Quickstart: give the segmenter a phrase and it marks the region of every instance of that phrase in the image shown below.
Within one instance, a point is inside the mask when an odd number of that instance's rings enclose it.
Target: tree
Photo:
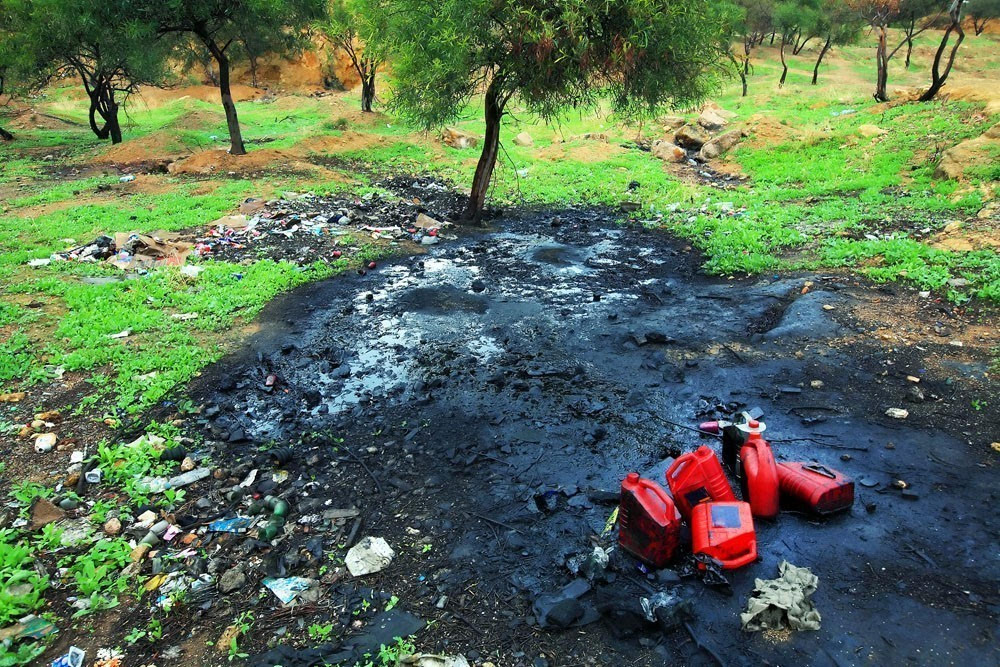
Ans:
[[[324,37],[336,48],[346,53],[360,78],[362,87],[361,106],[363,112],[371,112],[376,96],[376,75],[383,64],[383,60],[376,47],[379,28],[373,22],[381,14],[368,11],[369,2],[365,0],[329,0],[326,19],[315,25]],[[362,34],[376,37],[361,44]]]
[[[246,153],[231,88],[232,44],[252,45],[253,53],[287,53],[301,47],[304,41],[303,28],[323,15],[323,0],[134,0],[130,3],[133,13],[142,15],[162,35],[191,36],[203,46],[216,62],[221,100],[225,112],[230,139],[230,154],[241,155]]]
[[[941,0],[900,0],[899,11],[892,24],[904,31],[904,38],[900,44],[890,52],[887,59],[890,60],[905,44],[907,48],[904,67],[909,70],[914,39],[928,29],[932,27],[944,12]]]
[[[594,107],[604,99],[624,120],[651,116],[666,105],[683,106],[702,100],[725,69],[734,32],[733,5],[707,0],[552,0],[542,3],[531,0],[381,0],[371,9],[386,28],[379,41],[393,63],[395,86],[391,105],[430,129],[455,119],[476,95],[483,94],[486,133],[464,217],[476,221],[481,215],[500,148],[500,129],[511,100],[517,97],[529,113],[554,121],[567,108]]]
[[[7,73],[13,57],[11,50],[11,35],[9,31],[9,16],[2,5],[0,5],[0,97],[4,96],[7,79]],[[14,136],[8,131],[0,126],[0,140],[8,141],[13,140]]]
[[[820,20],[819,4],[817,0],[788,0],[777,4],[774,13],[774,25],[781,34],[780,56],[783,69],[779,82],[779,87],[783,86],[787,78],[788,68],[785,54],[787,45],[793,44],[793,54],[797,54],[801,47],[797,51],[795,45],[801,42],[803,47],[817,32]]]
[[[950,0],[950,5],[948,11],[950,22],[943,35],[935,56],[932,66],[932,82],[929,88],[920,96],[919,101],[925,102],[933,99],[945,84],[954,63],[957,52],[965,37],[964,31],[962,27],[962,10],[966,0]],[[947,60],[943,72],[941,68],[942,58],[948,50]],[[958,36],[948,52],[949,42],[953,33]]]
[[[161,49],[148,25],[128,18],[127,0],[1,0],[9,18],[11,33],[9,48],[16,54],[10,67],[19,86],[27,90],[38,90],[54,78],[72,74],[80,79],[89,99],[89,124],[96,137],[118,143],[123,141],[118,111],[141,85],[158,83],[164,75],[165,50]]]
[[[811,85],[817,85],[819,68],[827,52],[834,46],[840,46],[853,43],[858,39],[861,26],[856,14],[840,0],[823,0],[819,10],[818,32],[825,40],[816,60],[811,81]]]
[[[969,0],[967,13],[972,23],[975,35],[980,37],[989,21],[1000,17],[1000,0]]]
[[[739,0],[738,5],[742,11],[742,21],[739,25],[739,32],[742,37],[743,53],[738,59],[738,70],[742,87],[742,96],[746,96],[748,92],[748,84],[747,79],[751,70],[751,57],[753,48],[761,44],[767,36],[773,29],[773,16],[775,8],[774,0]]]
[[[877,38],[876,59],[876,85],[873,96],[876,101],[883,102],[888,100],[887,90],[888,68],[889,56],[887,42],[887,33],[889,24],[898,15],[900,8],[900,0],[846,0],[846,4],[852,9],[871,27]]]

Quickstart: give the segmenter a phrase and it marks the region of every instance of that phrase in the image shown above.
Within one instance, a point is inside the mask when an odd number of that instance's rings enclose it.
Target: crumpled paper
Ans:
[[[795,566],[783,560],[779,566],[779,578],[770,580],[756,579],[755,588],[749,599],[746,611],[740,615],[743,631],[757,631],[770,629],[819,630],[821,617],[810,597],[818,588],[818,577],[807,568]]]

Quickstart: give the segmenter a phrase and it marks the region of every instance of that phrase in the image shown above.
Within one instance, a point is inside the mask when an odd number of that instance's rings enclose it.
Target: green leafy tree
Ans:
[[[11,49],[12,42],[9,27],[9,16],[1,3],[0,5],[0,98],[5,94],[8,72],[13,56]],[[0,127],[0,140],[9,141],[14,139],[13,135],[2,127]]]
[[[327,9],[327,15],[323,21],[317,23],[316,27],[326,40],[336,49],[343,51],[349,58],[360,79],[362,88],[361,99],[362,112],[371,112],[376,98],[376,76],[385,61],[377,49],[378,40],[377,36],[381,28],[375,23],[375,19],[383,15],[376,11],[369,11],[370,3],[366,0],[330,0]],[[375,38],[362,43],[363,34]]]
[[[483,93],[486,134],[465,214],[466,219],[480,218],[500,148],[500,128],[511,100],[517,97],[529,112],[552,121],[568,108],[594,107],[603,99],[624,119],[650,116],[665,105],[686,106],[702,99],[715,84],[716,77],[728,69],[730,45],[734,34],[734,6],[710,0],[552,0],[542,3],[531,0],[381,0],[370,9],[386,29],[376,39],[391,57],[395,82],[392,105],[430,129],[455,119],[478,94]]]
[[[139,86],[162,82],[166,53],[147,24],[129,17],[127,0],[1,0],[10,28],[9,49],[13,56],[8,67],[18,87],[28,90],[39,90],[54,78],[72,75],[79,78],[89,98],[89,124],[96,136],[119,144],[123,140],[118,112]]]
[[[969,0],[967,13],[972,23],[975,35],[980,36],[983,32],[990,21],[995,19],[1000,18],[1000,0]]]
[[[813,85],[817,85],[820,66],[825,56],[832,47],[855,43],[861,34],[861,22],[856,13],[849,8],[842,0],[823,0],[820,7],[818,30],[824,41],[815,63],[811,83]]]
[[[246,151],[231,90],[231,68],[234,52],[238,58],[247,53],[258,54],[267,52],[281,54],[293,52],[305,44],[304,28],[323,15],[323,0],[131,0],[132,13],[140,16],[161,35],[172,35],[196,40],[211,55],[217,66],[221,100],[225,112],[230,139],[230,154],[243,155]],[[230,50],[234,44],[243,45],[242,54],[240,48]]]
[[[774,12],[774,27],[781,35],[780,55],[782,66],[782,72],[779,82],[779,87],[783,86],[787,78],[788,68],[786,57],[786,49],[790,44],[795,54],[819,31],[820,17],[819,0],[788,0],[777,5]],[[797,43],[803,44],[796,50]]]

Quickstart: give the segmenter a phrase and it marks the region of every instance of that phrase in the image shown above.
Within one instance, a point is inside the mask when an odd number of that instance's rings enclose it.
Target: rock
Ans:
[[[1000,122],[986,131],[982,136],[964,141],[945,151],[939,164],[935,171],[934,178],[945,179],[961,179],[964,175],[966,170],[971,167],[989,165],[995,158],[995,154],[1000,148]]]
[[[703,107],[702,111],[710,110],[722,118],[727,120],[731,120],[739,116],[736,113],[722,108],[714,101],[707,101]]]
[[[718,131],[727,125],[728,121],[712,109],[705,109],[697,120],[697,124],[703,128],[710,131]]]
[[[678,116],[666,116],[658,119],[658,123],[664,126],[665,129],[670,129],[675,130],[686,124],[686,120],[682,117]]]
[[[591,141],[596,141],[606,143],[609,141],[609,137],[607,133],[600,132],[598,133],[586,133],[576,138]]]
[[[687,154],[684,149],[669,141],[663,140],[657,140],[652,143],[651,151],[654,156],[666,162],[679,163],[686,159]]]
[[[734,130],[723,134],[709,141],[702,146],[699,156],[704,160],[714,159],[727,152],[737,145],[743,137],[742,131]]]
[[[899,408],[888,408],[885,413],[888,417],[895,419],[905,419],[909,416],[909,412],[907,410]]]
[[[419,213],[413,227],[421,229],[439,229],[444,226],[441,222],[425,214]]]
[[[453,656],[422,654],[400,657],[397,664],[401,666],[420,667],[470,667],[469,663],[465,657],[461,655]]]
[[[220,593],[225,594],[231,593],[245,586],[247,579],[241,567],[235,567],[224,573],[220,578],[218,584],[218,589]]]
[[[389,565],[396,554],[382,537],[365,537],[349,550],[345,559],[345,563],[351,575],[357,577],[379,572]]]
[[[863,137],[868,138],[872,138],[888,134],[888,131],[872,124],[862,124],[857,129],[857,133]]]
[[[37,498],[33,504],[30,512],[31,530],[37,530],[47,525],[60,520],[64,518],[65,514],[63,510],[57,507],[49,501],[43,498]]]
[[[441,136],[441,141],[452,148],[461,149],[468,149],[477,146],[479,139],[475,136],[460,130],[453,128],[446,128]]]
[[[115,518],[110,518],[103,524],[103,529],[106,534],[110,536],[117,536],[121,531],[122,525],[119,519]]]
[[[692,149],[699,149],[710,139],[703,131],[696,127],[689,125],[685,125],[678,130],[675,135],[675,143],[683,148]]]
[[[816,389],[822,389],[824,385],[824,382],[820,380],[812,380],[810,383],[811,388]]]
[[[534,145],[534,141],[530,134],[526,132],[521,132],[513,140],[515,145],[522,147],[529,147]]]
[[[181,472],[187,472],[192,470],[195,468],[195,464],[194,460],[190,457],[185,457],[182,461],[180,467]]]

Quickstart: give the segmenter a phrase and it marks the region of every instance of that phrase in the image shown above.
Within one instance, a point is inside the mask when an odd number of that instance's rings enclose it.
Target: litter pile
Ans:
[[[46,266],[57,261],[105,262],[124,271],[143,271],[162,266],[183,266],[193,247],[190,243],[180,240],[177,234],[158,230],[149,234],[141,234],[137,232],[117,233],[112,236],[100,236],[90,243],[73,247],[65,251],[53,254],[49,257],[30,260],[27,265],[34,267]]]

